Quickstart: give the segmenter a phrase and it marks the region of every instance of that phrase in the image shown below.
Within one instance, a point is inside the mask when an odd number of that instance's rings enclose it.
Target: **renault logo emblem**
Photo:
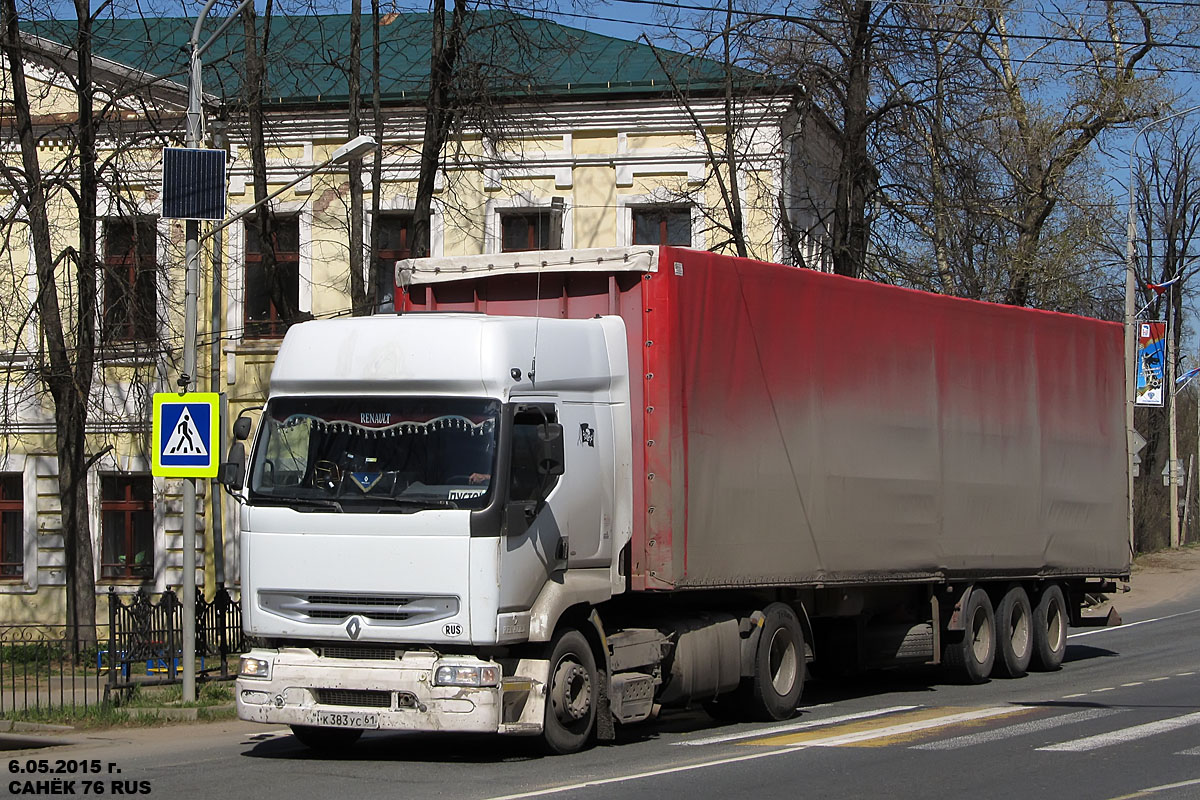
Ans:
[[[346,630],[349,636],[352,640],[356,640],[361,632],[362,627],[358,617],[353,617],[346,627]]]

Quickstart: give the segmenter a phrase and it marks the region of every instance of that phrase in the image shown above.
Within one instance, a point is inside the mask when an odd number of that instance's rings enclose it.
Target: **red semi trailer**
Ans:
[[[911,663],[945,663],[968,682],[1060,666],[1068,624],[1119,623],[1083,618],[1084,595],[1112,589],[1129,574],[1122,327],[1115,323],[952,298],[690,249],[633,247],[414,260],[398,263],[398,315],[297,325],[282,346],[252,466],[242,529],[248,632],[307,650],[298,658],[280,646],[251,654],[239,688],[259,692],[266,669],[271,694],[303,689],[294,709],[238,702],[244,718],[291,723],[313,744],[344,740],[366,726],[540,734],[560,753],[650,715],[655,706],[703,702],[713,713],[779,719],[795,712],[808,664],[836,671]],[[312,444],[293,472],[300,486],[321,474],[340,518],[326,532],[341,557],[405,565],[366,579],[352,570],[290,570],[257,544],[254,504],[283,505],[263,464],[295,417],[296,398],[356,397],[366,421],[344,441]],[[394,516],[367,484],[402,500],[413,450],[404,438],[465,397],[494,409],[459,413],[450,427],[490,430],[484,492],[454,488]],[[400,625],[340,601],[335,615],[300,621],[273,598],[282,587],[327,598],[394,594],[449,597],[444,615]],[[422,416],[397,412],[395,446],[335,467],[339,475],[365,474],[348,492],[328,481],[334,451],[379,438],[384,405],[418,397]],[[389,694],[389,709],[361,716],[320,713],[322,685]],[[323,651],[348,638],[395,654],[394,679]],[[438,707],[442,667],[474,671],[470,713]],[[280,519],[272,507],[269,528],[311,524],[315,509]],[[339,424],[309,409],[315,431]],[[438,549],[458,536],[462,548]]]

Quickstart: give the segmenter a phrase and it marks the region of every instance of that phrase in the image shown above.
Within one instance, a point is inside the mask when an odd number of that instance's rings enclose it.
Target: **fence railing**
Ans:
[[[97,667],[98,640],[102,642],[107,632],[106,625],[90,629],[98,638],[93,640],[85,631],[64,625],[0,625],[0,715],[8,712],[64,708],[75,709],[104,702],[107,694],[105,673]]]
[[[0,625],[0,715],[15,711],[74,709],[105,703],[117,692],[127,692],[140,685],[162,685],[182,682],[182,605],[170,589],[154,601],[142,589],[127,600],[109,590],[109,622],[87,629],[61,625]],[[222,587],[210,602],[198,596],[196,606],[197,680],[218,680],[232,677],[229,658],[245,650],[239,603]]]
[[[176,683],[182,680],[183,633],[182,606],[173,590],[167,590],[155,602],[141,589],[126,603],[110,589],[109,618],[110,636],[106,650],[99,654],[99,663],[107,666],[107,690],[125,690],[137,685],[158,685]],[[199,596],[196,602],[195,648],[198,679],[230,677],[228,657],[244,651],[240,606],[222,586],[210,602]]]

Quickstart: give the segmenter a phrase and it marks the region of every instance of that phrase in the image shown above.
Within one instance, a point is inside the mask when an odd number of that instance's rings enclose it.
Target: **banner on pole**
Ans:
[[[1137,354],[1137,380],[1135,398],[1135,406],[1163,406],[1165,400],[1166,322],[1138,322]]]

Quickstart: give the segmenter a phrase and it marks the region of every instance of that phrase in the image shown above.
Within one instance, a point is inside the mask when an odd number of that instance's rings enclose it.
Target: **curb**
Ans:
[[[126,711],[133,720],[150,720],[179,721],[183,722],[199,720],[201,710],[207,714],[217,712],[232,711],[236,708],[234,703],[216,705],[185,707],[135,707],[125,706],[122,710]]]
[[[0,719],[0,733],[13,732],[65,732],[74,730],[73,726],[42,723],[35,723]]]

